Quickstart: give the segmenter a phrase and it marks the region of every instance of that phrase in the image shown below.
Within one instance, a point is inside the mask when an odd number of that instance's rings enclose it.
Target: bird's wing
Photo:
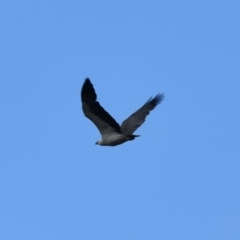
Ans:
[[[108,135],[115,132],[120,133],[121,133],[121,129],[118,123],[111,116],[108,112],[104,110],[104,109],[99,103],[97,100],[97,96],[96,94],[93,86],[89,79],[90,78],[86,78],[84,83],[82,87],[81,93],[82,107],[84,115],[88,118],[93,122],[100,132],[102,136],[107,135]]]
[[[164,97],[164,95],[163,94],[159,94],[152,98],[152,97],[140,108],[125,120],[123,122],[121,125],[121,130],[123,134],[127,135],[131,134],[144,123],[145,120],[150,111],[154,109],[158,104],[160,104]]]

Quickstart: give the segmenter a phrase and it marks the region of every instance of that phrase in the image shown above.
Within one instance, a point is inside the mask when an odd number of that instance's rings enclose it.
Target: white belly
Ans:
[[[113,134],[109,135],[105,135],[102,140],[100,145],[105,146],[115,146],[123,143],[127,141],[128,141],[128,140],[125,135],[121,134]]]

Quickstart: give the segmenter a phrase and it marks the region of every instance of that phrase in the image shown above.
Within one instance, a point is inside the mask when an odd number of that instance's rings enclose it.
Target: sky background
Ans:
[[[96,240],[216,240],[240,240],[240,41],[240,2],[230,0],[140,1],[98,1],[94,0],[86,1],[69,0],[65,1],[20,1],[2,0],[0,4],[0,135],[0,239],[7,240]],[[102,147],[94,144],[100,137],[98,130],[82,113],[79,92],[86,76],[90,78],[96,90],[100,103],[120,123],[150,98],[160,92],[165,94],[165,100],[147,117],[147,121],[136,131],[141,137],[116,147]]]

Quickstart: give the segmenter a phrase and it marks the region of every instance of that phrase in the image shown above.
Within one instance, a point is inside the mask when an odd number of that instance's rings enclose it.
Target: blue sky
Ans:
[[[106,240],[143,240],[147,239],[182,240],[234,240],[240,239],[240,110],[239,106],[240,72],[240,22],[240,1],[73,1],[10,1],[2,0],[0,6],[0,77],[1,81],[0,96],[1,115],[0,120],[1,143],[0,163],[0,240],[59,240],[63,239]],[[142,137],[116,147],[101,147],[94,144],[100,137],[98,130],[82,113],[79,94],[83,82],[86,77],[90,78],[97,92],[100,103],[120,123],[148,99],[160,92],[165,94],[165,99],[148,117],[144,125],[135,132]]]

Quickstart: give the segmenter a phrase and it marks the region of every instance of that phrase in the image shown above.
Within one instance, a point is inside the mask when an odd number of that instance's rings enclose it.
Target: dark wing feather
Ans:
[[[163,94],[159,94],[152,98],[152,97],[139,109],[130,116],[125,120],[123,122],[121,126],[122,133],[126,135],[132,134],[135,130],[143,124],[146,118],[146,117],[150,112],[152,110],[159,104],[160,104],[164,97],[164,95]]]
[[[94,88],[89,78],[86,78],[81,91],[82,108],[85,116],[91,120],[96,126],[99,130],[101,134],[102,135],[106,135],[115,132],[121,133],[121,129],[119,125],[110,114],[106,111],[104,109],[99,103],[97,100],[97,96],[95,92]]]

